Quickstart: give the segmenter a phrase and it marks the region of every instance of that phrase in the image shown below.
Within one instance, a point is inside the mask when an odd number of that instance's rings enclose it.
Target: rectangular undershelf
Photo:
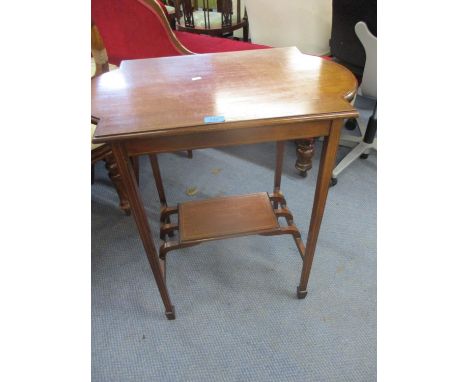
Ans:
[[[280,226],[274,212],[272,205],[267,193],[258,193],[238,196],[222,197],[205,200],[188,202],[180,204],[178,208],[179,218],[179,222],[180,244],[185,243],[218,239],[245,235],[271,231]]]

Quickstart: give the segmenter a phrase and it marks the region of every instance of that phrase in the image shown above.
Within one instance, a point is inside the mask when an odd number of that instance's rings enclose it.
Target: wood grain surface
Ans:
[[[187,202],[179,205],[179,217],[180,243],[188,242],[210,240],[259,233],[263,231],[270,231],[279,227],[267,192],[260,193],[237,196],[221,197],[204,200]]]
[[[185,129],[195,128],[201,132],[216,129],[223,130],[245,128],[290,122],[311,121],[321,119],[350,118],[358,114],[349,101],[354,95],[358,83],[352,73],[341,65],[312,56],[302,54],[297,48],[277,48],[271,49],[124,61],[120,69],[100,76],[92,81],[92,115],[100,120],[93,141],[97,143],[132,138],[145,138],[165,135],[184,134]],[[207,116],[223,116],[226,122],[207,125],[203,119]]]

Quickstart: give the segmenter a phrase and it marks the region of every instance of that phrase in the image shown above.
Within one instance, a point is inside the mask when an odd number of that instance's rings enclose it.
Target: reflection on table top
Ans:
[[[302,54],[296,47],[196,55],[124,61],[119,69],[100,76],[92,81],[92,115],[100,119],[95,136],[95,142],[109,141],[124,136],[141,135],[150,136],[190,127],[211,128],[215,126],[205,124],[204,119],[208,116],[223,116],[225,122],[215,125],[222,129],[234,128],[236,123],[248,121],[258,124],[261,119],[267,124],[273,121],[301,120],[346,117],[356,113],[352,105],[347,102],[354,94],[357,84],[351,72],[338,64],[316,57]]]

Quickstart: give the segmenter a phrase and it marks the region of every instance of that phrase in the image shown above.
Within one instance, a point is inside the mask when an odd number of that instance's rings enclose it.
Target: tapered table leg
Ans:
[[[160,203],[162,208],[167,207],[167,202],[164,189],[161,175],[157,155],[155,154],[149,154],[150,161],[156,186],[158,192],[159,198]],[[169,215],[164,221],[164,223],[168,224],[172,223],[171,222]],[[174,235],[173,231],[170,231],[168,234],[169,237],[173,237]],[[163,265],[166,266],[166,264]]]
[[[133,169],[137,183],[138,185],[139,183],[139,157],[137,156],[135,157],[133,157],[130,159],[133,167]]]
[[[279,192],[281,187],[281,183],[282,171],[284,155],[285,142],[283,141],[278,141],[276,144],[276,165],[275,170],[274,187],[273,191],[275,192]],[[274,209],[278,208],[278,202],[274,201]]]
[[[175,311],[172,305],[166,285],[164,280],[163,273],[149,224],[142,202],[132,164],[128,156],[124,147],[118,143],[114,143],[112,148],[121,177],[128,194],[128,198],[130,203],[135,221],[137,225],[142,242],[149,262],[166,310],[165,314],[168,319],[175,319]]]
[[[160,171],[157,155],[155,154],[150,154],[149,156],[153,174],[155,181],[160,203],[163,207],[167,206],[167,202],[165,194],[161,176]]]
[[[301,275],[300,283],[297,289],[297,297],[301,299],[306,297],[307,293],[307,286],[315,251],[319,232],[327,198],[332,171],[334,167],[339,140],[341,127],[344,122],[341,120],[334,120],[331,125],[329,136],[324,138],[318,175],[312,212],[310,222],[306,247]]]

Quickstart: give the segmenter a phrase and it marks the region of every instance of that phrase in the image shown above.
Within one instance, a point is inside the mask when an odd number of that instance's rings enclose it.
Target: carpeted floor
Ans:
[[[291,236],[271,237],[254,236],[220,241],[172,252],[168,256],[168,287],[177,315],[176,321],[168,321],[133,220],[119,210],[117,196],[101,163],[96,169],[96,181],[92,188],[92,381],[147,381],[376,381],[376,154],[372,153],[367,160],[359,160],[341,174],[337,185],[330,190],[306,298],[298,301],[296,294],[301,268],[301,261]],[[275,144],[267,144],[195,151],[191,160],[183,153],[159,155],[168,201],[173,202],[218,196],[272,190]],[[310,216],[318,159],[308,178],[300,178],[294,169],[295,145],[290,141],[286,147],[282,188],[305,241]],[[158,202],[148,160],[141,158],[141,188],[153,231],[158,232]],[[198,187],[197,195],[189,196],[184,192],[190,187]],[[342,157],[349,150],[341,148],[338,157]]]

